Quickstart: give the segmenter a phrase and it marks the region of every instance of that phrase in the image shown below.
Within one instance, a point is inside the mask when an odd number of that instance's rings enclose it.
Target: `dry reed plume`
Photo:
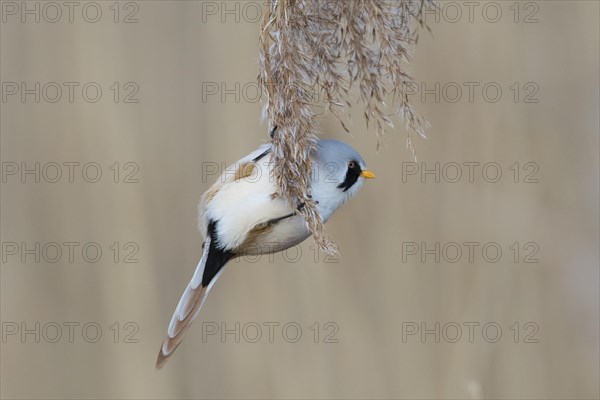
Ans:
[[[274,169],[279,195],[285,196],[293,206],[304,204],[301,210],[316,241],[323,250],[329,253],[337,252],[335,245],[323,234],[323,222],[308,191],[311,172],[310,154],[316,143],[316,116],[313,95],[316,87],[323,93],[325,108],[337,116],[343,128],[348,131],[340,116],[350,105],[349,90],[357,84],[367,126],[375,126],[378,144],[386,128],[394,125],[386,113],[384,101],[389,95],[393,98],[394,111],[398,118],[406,123],[408,130],[407,145],[414,153],[410,139],[411,131],[423,136],[426,122],[419,117],[408,102],[409,89],[414,82],[405,69],[416,41],[418,25],[423,25],[422,14],[424,7],[434,6],[432,0],[269,0],[261,29],[260,67],[259,82],[266,97],[264,110],[270,126],[274,127],[272,137],[274,148]]]

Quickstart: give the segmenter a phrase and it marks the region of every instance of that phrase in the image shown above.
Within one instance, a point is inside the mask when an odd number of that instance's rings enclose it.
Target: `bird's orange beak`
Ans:
[[[376,175],[372,172],[368,170],[365,170],[361,172],[360,176],[361,176],[367,179],[372,179],[376,178]]]

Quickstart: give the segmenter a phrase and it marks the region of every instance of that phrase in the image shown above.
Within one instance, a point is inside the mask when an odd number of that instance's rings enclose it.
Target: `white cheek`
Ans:
[[[356,193],[360,190],[364,183],[365,179],[366,178],[360,177],[359,178],[355,184],[346,192],[345,193],[345,198],[344,202],[348,201],[351,198],[356,195]]]

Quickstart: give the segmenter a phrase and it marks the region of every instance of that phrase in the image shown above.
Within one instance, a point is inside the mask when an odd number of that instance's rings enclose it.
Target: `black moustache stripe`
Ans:
[[[354,168],[349,168],[347,171],[344,181],[339,185],[338,184],[338,188],[343,189],[344,193],[345,192],[353,186],[358,180],[362,171],[358,165],[358,163],[355,163],[356,167]]]

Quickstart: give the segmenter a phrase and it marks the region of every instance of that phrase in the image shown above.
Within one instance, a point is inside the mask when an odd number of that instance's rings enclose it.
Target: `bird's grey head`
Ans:
[[[330,204],[336,208],[340,206],[358,191],[366,179],[375,178],[374,174],[367,170],[365,162],[358,152],[348,144],[335,140],[320,140],[317,145],[313,159],[314,163],[312,187],[319,190],[313,190],[313,194],[318,193],[317,201],[321,204],[325,203]]]

